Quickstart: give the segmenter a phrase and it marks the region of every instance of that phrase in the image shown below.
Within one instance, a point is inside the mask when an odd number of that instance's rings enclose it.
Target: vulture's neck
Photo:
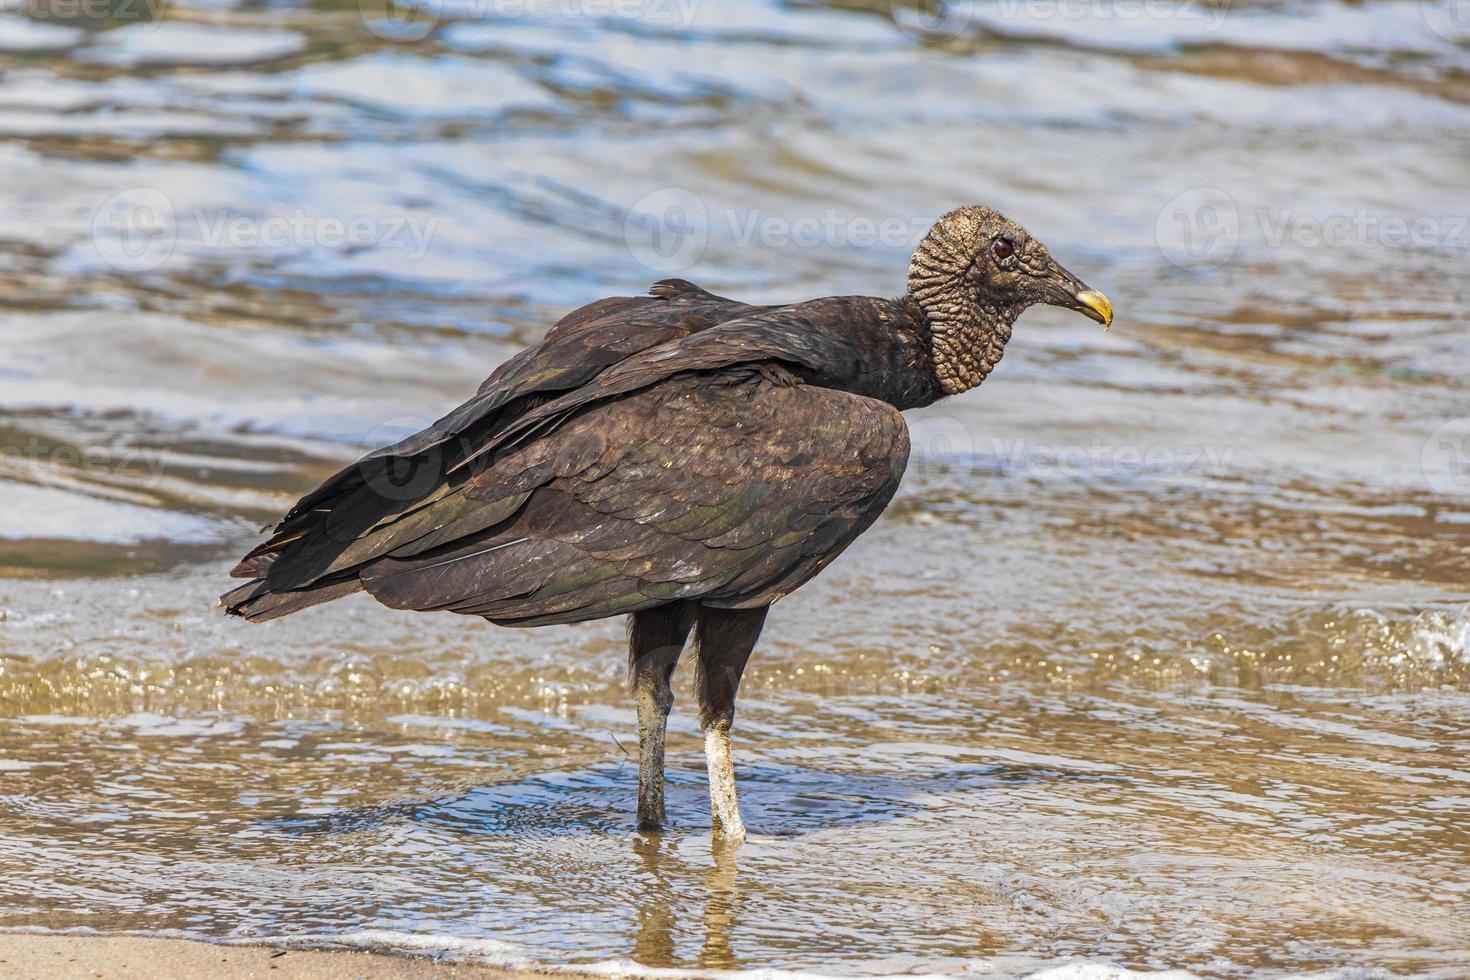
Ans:
[[[932,368],[943,394],[954,395],[971,389],[982,383],[1001,358],[1011,334],[1011,327],[1020,311],[986,304],[962,279],[955,279],[913,297],[926,319],[931,339]]]

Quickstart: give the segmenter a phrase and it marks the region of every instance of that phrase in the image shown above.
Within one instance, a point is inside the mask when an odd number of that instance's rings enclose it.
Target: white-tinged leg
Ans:
[[[739,811],[729,733],[728,729],[717,725],[706,730],[705,743],[709,780],[713,833],[735,841],[743,839],[746,833]]]
[[[697,681],[700,703],[700,725],[706,736],[706,753],[709,777],[713,835],[737,843],[747,835],[739,812],[733,762],[730,747],[730,731],[734,720],[736,695],[744,669],[761,631],[769,607],[750,609],[699,608],[695,627],[699,666]]]

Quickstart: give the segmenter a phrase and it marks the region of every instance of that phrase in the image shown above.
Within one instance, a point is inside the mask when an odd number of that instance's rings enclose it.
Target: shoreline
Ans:
[[[236,980],[243,977],[315,980],[541,980],[551,977],[588,976],[571,972],[544,972],[402,954],[358,950],[302,949],[284,945],[221,944],[201,940],[137,936],[25,932],[0,932],[0,980],[63,980],[109,978],[147,980],[160,977],[188,977],[192,980]]]

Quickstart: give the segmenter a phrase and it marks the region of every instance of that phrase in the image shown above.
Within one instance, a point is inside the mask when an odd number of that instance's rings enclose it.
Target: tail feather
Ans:
[[[269,568],[276,556],[274,553],[264,554],[251,553],[232,568],[229,574],[233,578],[258,579],[264,579]]]
[[[263,578],[254,580],[221,596],[219,601],[228,614],[239,616],[251,622],[263,622],[360,591],[363,587],[361,581],[355,576],[330,583],[318,583],[304,589],[273,592]]]

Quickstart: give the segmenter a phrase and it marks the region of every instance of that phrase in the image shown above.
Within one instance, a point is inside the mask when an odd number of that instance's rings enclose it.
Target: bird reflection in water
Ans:
[[[634,850],[646,875],[646,888],[638,905],[638,924],[630,957],[640,965],[652,967],[668,967],[678,963],[675,936],[677,928],[676,908],[689,908],[691,895],[678,895],[666,871],[678,860],[673,847],[656,834],[640,834],[634,840]],[[711,863],[703,874],[702,945],[696,962],[701,970],[734,969],[739,963],[731,947],[731,936],[737,921],[741,898],[738,886],[738,843],[716,840],[711,846]]]
[[[729,941],[734,927],[741,898],[737,883],[737,866],[738,842],[715,841],[712,847],[712,864],[705,874],[706,898],[704,909],[704,942],[699,961],[700,967],[706,969],[727,969],[737,966]]]

